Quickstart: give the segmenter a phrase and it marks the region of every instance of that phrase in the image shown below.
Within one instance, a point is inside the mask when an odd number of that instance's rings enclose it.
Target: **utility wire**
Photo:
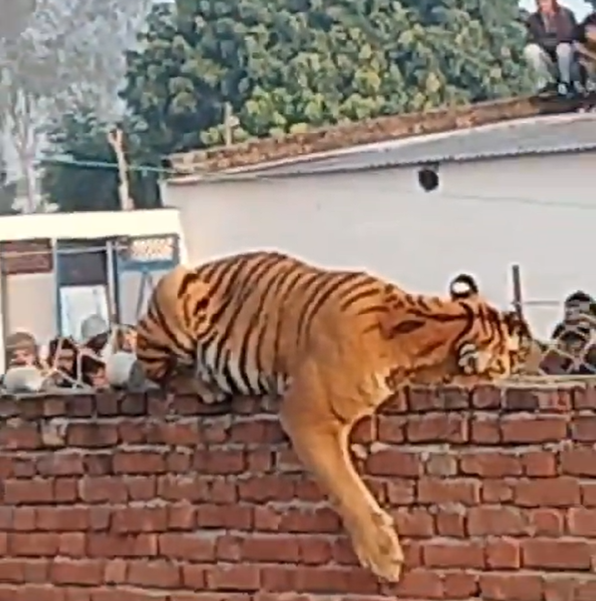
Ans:
[[[463,200],[477,202],[505,204],[520,204],[547,207],[591,211],[596,211],[596,203],[592,203],[572,201],[559,201],[545,200],[533,197],[513,196],[495,196],[476,194],[462,194],[444,193],[438,192],[428,192],[429,196],[435,194],[440,197],[452,200]],[[93,161],[59,158],[49,158],[38,161],[39,166],[51,164],[103,169],[117,170],[118,164],[105,161]],[[142,164],[132,164],[128,166],[129,171],[144,172],[152,172],[173,175],[181,175],[177,170]],[[206,181],[216,182],[234,179],[234,175],[214,173],[209,175]],[[255,175],[253,179],[273,179],[266,175],[260,176]]]

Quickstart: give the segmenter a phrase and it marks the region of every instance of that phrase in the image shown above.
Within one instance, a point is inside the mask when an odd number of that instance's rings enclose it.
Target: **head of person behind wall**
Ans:
[[[563,317],[555,327],[551,336],[551,345],[543,360],[544,369],[547,373],[581,375],[596,374],[596,300],[590,295],[584,291],[578,290],[567,296],[563,304]]]
[[[5,363],[6,369],[13,367],[34,366],[41,367],[39,359],[39,346],[34,336],[30,332],[20,330],[10,334],[6,339],[5,348]]]

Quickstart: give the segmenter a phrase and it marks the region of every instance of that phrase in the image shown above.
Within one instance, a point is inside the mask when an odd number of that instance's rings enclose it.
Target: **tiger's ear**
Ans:
[[[463,300],[473,298],[479,295],[479,287],[474,277],[469,274],[462,273],[456,276],[451,282],[449,286],[449,293],[452,300]]]

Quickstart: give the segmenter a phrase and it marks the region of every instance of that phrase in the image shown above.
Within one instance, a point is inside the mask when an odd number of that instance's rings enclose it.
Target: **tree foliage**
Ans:
[[[17,183],[9,180],[8,172],[6,162],[0,153],[0,215],[15,215],[20,212],[13,207],[17,194]]]
[[[148,18],[137,49],[128,53],[126,84],[122,94],[132,112],[143,119],[148,127],[148,146],[162,153],[218,144],[224,140],[223,116],[227,102],[240,122],[234,133],[237,139],[303,130],[309,127],[402,112],[424,110],[447,104],[465,103],[517,94],[528,88],[532,78],[522,59],[524,30],[518,19],[518,0],[378,0],[177,0],[174,10],[167,4],[156,5]]]
[[[44,166],[41,184],[45,200],[58,205],[62,212],[105,210],[117,210],[121,209],[118,193],[119,176],[116,164],[116,158],[107,137],[110,126],[98,118],[94,108],[81,106],[76,110],[67,113],[49,128],[48,137],[50,144]],[[159,190],[155,171],[129,170],[130,193],[136,208],[152,208],[160,205]],[[129,164],[136,163],[148,165],[149,157],[136,150],[140,146],[133,121],[124,124]]]

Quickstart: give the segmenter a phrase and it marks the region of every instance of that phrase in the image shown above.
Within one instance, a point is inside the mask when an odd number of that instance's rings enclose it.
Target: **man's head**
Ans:
[[[556,11],[558,7],[557,0],[536,0],[536,4],[537,10],[543,13],[552,13]]]
[[[6,366],[16,366],[35,365],[38,360],[38,346],[35,338],[30,333],[23,331],[17,331],[8,336],[5,344],[6,354]]]

